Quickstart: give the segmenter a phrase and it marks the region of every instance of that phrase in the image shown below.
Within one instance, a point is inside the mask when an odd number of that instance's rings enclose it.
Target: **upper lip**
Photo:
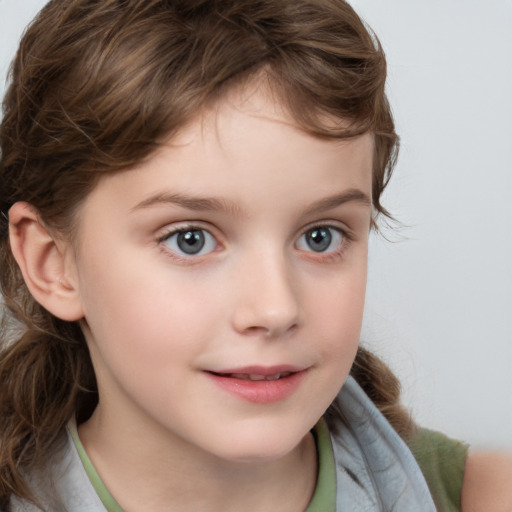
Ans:
[[[304,371],[307,367],[287,364],[280,364],[282,365],[264,366],[256,365],[232,368],[220,369],[209,369],[208,372],[223,375],[237,374],[260,375],[265,377],[285,373],[294,373]]]

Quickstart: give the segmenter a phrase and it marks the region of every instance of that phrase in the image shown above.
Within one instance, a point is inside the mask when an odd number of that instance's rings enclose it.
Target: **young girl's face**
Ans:
[[[343,384],[355,356],[360,331],[366,279],[367,240],[371,217],[372,136],[368,134],[348,141],[319,140],[301,131],[263,89],[231,95],[213,110],[193,121],[141,166],[103,178],[81,207],[76,257],[67,275],[77,285],[83,312],[82,326],[91,352],[100,391],[96,425],[120,432],[144,433],[138,442],[202,452],[232,461],[273,460],[291,451],[320,418]]]

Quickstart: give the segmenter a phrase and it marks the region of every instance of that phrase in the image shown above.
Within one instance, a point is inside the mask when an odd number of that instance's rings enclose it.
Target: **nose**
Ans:
[[[296,329],[301,322],[301,309],[300,305],[298,283],[293,274],[291,266],[282,255],[260,254],[256,257],[248,260],[241,264],[234,283],[235,289],[235,302],[232,322],[236,331],[246,335],[260,335],[270,338],[280,337]]]

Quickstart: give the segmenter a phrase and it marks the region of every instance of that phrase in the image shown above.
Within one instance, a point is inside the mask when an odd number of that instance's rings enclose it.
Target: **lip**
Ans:
[[[290,397],[299,387],[307,372],[307,368],[303,368],[291,365],[278,365],[274,366],[250,366],[218,370],[205,371],[205,375],[219,387],[226,392],[251,403],[262,404],[274,403]]]

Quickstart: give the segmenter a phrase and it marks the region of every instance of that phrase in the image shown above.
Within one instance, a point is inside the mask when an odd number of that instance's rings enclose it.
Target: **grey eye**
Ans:
[[[213,236],[205,230],[201,229],[185,229],[172,233],[164,242],[169,249],[178,254],[190,256],[202,255],[213,251],[216,246],[216,242]]]
[[[343,236],[339,229],[326,226],[318,226],[308,230],[302,235],[297,243],[297,248],[302,250],[311,251],[319,253],[331,252],[337,250],[341,245],[343,241]]]

